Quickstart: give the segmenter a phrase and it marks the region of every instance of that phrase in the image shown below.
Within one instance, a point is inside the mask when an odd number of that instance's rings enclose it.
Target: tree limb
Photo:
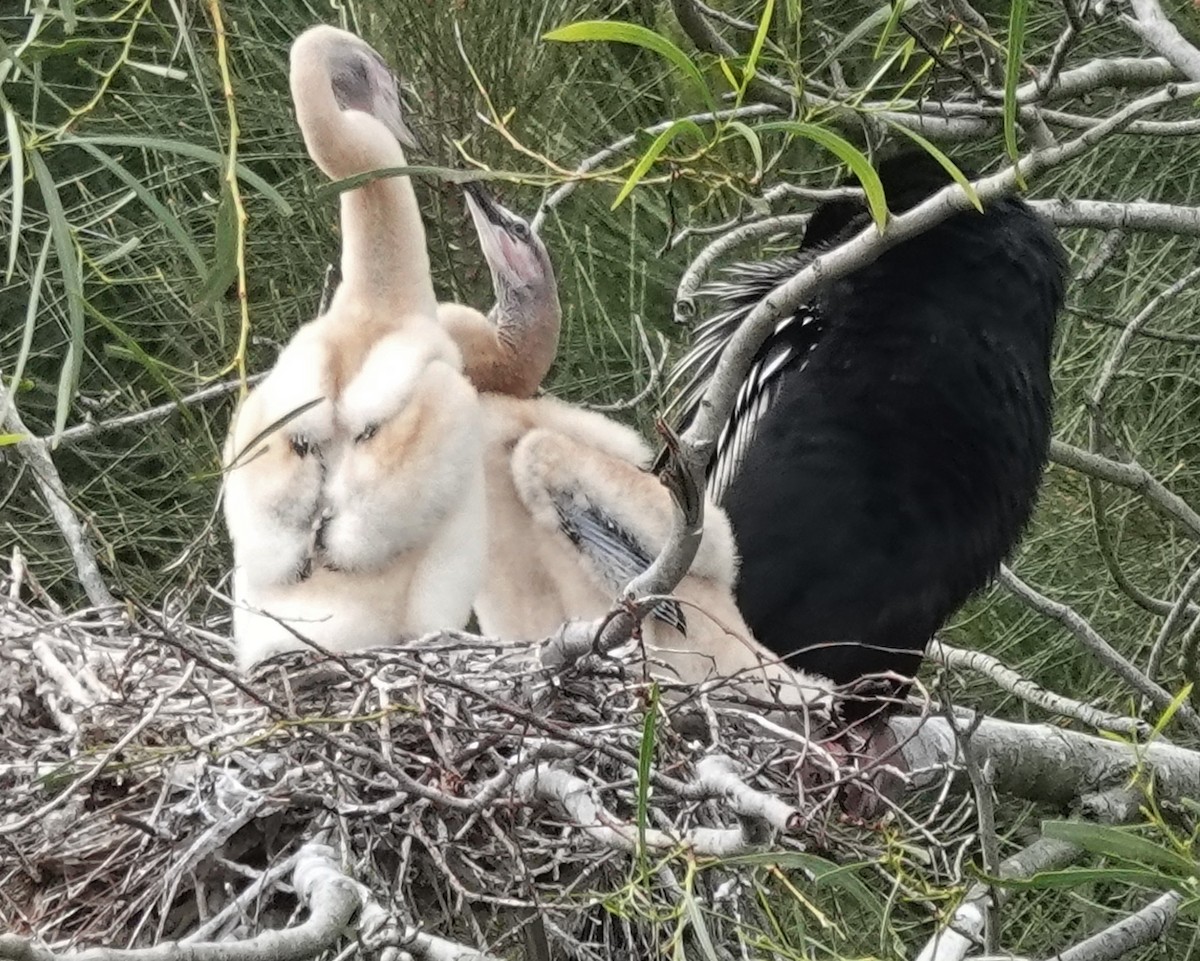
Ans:
[[[1166,16],[1157,0],[1129,0],[1135,16],[1122,15],[1121,19],[1130,30],[1136,34],[1153,49],[1164,57],[1185,76],[1192,80],[1200,80],[1200,51],[1187,40]]]

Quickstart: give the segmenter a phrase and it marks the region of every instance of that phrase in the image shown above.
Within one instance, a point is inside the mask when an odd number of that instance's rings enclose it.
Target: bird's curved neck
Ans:
[[[340,195],[342,245],[340,290],[384,307],[397,318],[418,313],[433,319],[436,309],[424,228],[412,182],[406,175],[376,179]],[[326,71],[308,70],[294,92],[298,119],[308,152],[320,169],[333,181],[407,163],[401,146],[382,124],[363,112],[340,110]]]
[[[494,325],[497,349],[507,360],[495,374],[502,381],[492,390],[516,396],[533,397],[548,373],[557,353],[561,326],[561,309],[556,295],[549,293],[517,308],[499,300],[488,316]]]

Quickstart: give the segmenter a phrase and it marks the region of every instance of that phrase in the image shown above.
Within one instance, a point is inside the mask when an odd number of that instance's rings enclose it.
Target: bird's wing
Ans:
[[[780,321],[759,350],[736,396],[734,408],[719,437],[713,458],[708,467],[707,492],[715,503],[721,504],[743,463],[765,416],[776,400],[785,374],[804,369],[810,353],[819,343],[823,327],[816,307],[803,306],[792,316]],[[722,288],[726,290],[725,299],[739,298],[735,305],[712,318],[699,329],[695,345],[681,361],[673,380],[688,379],[679,396],[686,406],[679,422],[679,430],[686,428],[698,411],[701,399],[726,343],[757,302],[750,299],[743,287],[734,294],[732,284],[723,288],[713,287],[720,297]],[[781,281],[798,269],[795,258],[786,263],[774,262]],[[665,451],[655,463],[654,469],[660,471],[665,465]]]
[[[609,591],[615,596],[635,577],[647,569],[652,563],[652,555],[633,534],[621,526],[612,516],[590,501],[572,496],[568,491],[554,490],[549,492],[559,519],[559,527],[586,559]],[[679,603],[664,600],[654,608],[651,616],[686,634],[686,620]]]

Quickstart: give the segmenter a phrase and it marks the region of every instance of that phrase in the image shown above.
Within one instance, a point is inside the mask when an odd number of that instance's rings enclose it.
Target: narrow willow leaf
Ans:
[[[1069,889],[1092,883],[1106,883],[1120,885],[1138,884],[1159,890],[1170,884],[1170,879],[1157,871],[1122,868],[1066,868],[1061,870],[1040,872],[1026,879],[1003,878],[999,879],[983,877],[989,884],[1013,890]]]
[[[957,166],[937,147],[921,135],[914,131],[900,124],[891,123],[891,126],[913,140],[941,165],[956,183],[961,186],[972,204],[979,212],[983,213],[983,207],[976,191],[970,181]]]
[[[122,258],[140,246],[142,239],[141,235],[133,235],[117,247],[93,261],[96,267],[102,267]]]
[[[718,65],[722,72],[731,90],[735,92],[739,91],[740,85],[733,73],[726,58],[724,57],[718,57]]]
[[[12,108],[5,102],[4,107],[5,122],[9,146],[12,187],[11,221],[8,254],[5,273],[5,284],[10,283],[12,278],[19,245],[24,203],[24,144],[21,134],[19,120]]]
[[[848,49],[893,17],[893,6],[889,3],[885,3],[869,14],[853,27],[842,35],[841,38],[825,56],[824,60],[814,69],[818,72]],[[900,0],[905,13],[922,4],[923,0]]]
[[[645,877],[647,872],[646,857],[646,832],[648,821],[650,782],[650,772],[653,761],[656,741],[657,708],[659,695],[657,682],[653,682],[650,689],[643,727],[638,759],[637,780],[636,818],[638,835],[638,855],[642,876]]]
[[[891,12],[885,24],[873,53],[873,59],[877,59],[881,56],[902,16],[905,8],[904,0],[891,0]]]
[[[1173,698],[1156,723],[1151,734],[1151,739],[1158,737],[1170,722],[1179,709],[1190,697],[1194,685],[1189,683]]]
[[[886,909],[884,901],[876,896],[857,875],[862,865],[839,865],[816,855],[793,851],[759,852],[722,859],[722,865],[777,866],[781,868],[799,869],[807,873],[817,887],[836,888],[842,890],[862,907],[877,917],[882,917]]]
[[[63,280],[67,303],[69,345],[59,378],[52,445],[56,444],[58,436],[64,428],[81,369],[84,350],[84,297],[81,271],[75,245],[56,185],[40,153],[36,150],[30,152],[29,160],[41,192]]]
[[[1020,78],[1023,46],[1025,37],[1028,0],[1011,0],[1009,29],[1006,53],[1006,65],[1003,110],[1004,137],[1009,157],[1015,162],[1019,158],[1016,135],[1017,94]],[[1023,190],[1024,183],[1018,171],[1018,180]]]
[[[222,169],[227,162],[227,158],[219,152],[195,144],[163,138],[127,135],[93,135],[88,137],[64,136],[60,142],[64,144],[83,146],[89,144],[96,146],[118,146],[172,153],[211,163]],[[236,168],[238,177],[271,202],[282,215],[291,216],[292,208],[279,192],[260,176],[239,163]]]
[[[1200,872],[1200,867],[1195,860],[1185,857],[1166,847],[1135,834],[1128,830],[1105,825],[1076,821],[1043,821],[1042,833],[1045,837],[1078,845],[1089,852],[1130,862],[1153,866],[1187,877],[1197,876]]]
[[[640,25],[623,22],[598,20],[573,23],[544,34],[542,39],[557,42],[612,42],[627,43],[648,49],[660,55],[686,76],[699,90],[712,110],[716,109],[715,100],[699,69],[686,53],[669,39],[654,31]]]
[[[149,189],[122,164],[106,152],[89,143],[79,144],[85,151],[102,164],[130,188],[147,208],[154,214],[155,218],[177,242],[193,265],[200,276],[206,273],[206,264],[198,246],[187,233],[179,221],[170,211]]]
[[[189,80],[189,74],[185,71],[177,68],[169,67],[127,59],[124,64],[130,68],[149,74],[166,79],[181,81]]]
[[[236,206],[229,185],[224,183],[216,214],[214,247],[212,259],[207,268],[203,286],[197,300],[198,306],[207,306],[216,302],[237,278],[237,233],[238,227]]]
[[[742,91],[755,75],[757,64],[769,30],[774,10],[774,0],[766,0],[764,10],[759,22],[755,36],[743,70]]]
[[[0,447],[12,445],[19,443],[27,439],[29,435],[14,433],[0,433]]]
[[[53,237],[48,231],[44,237],[42,247],[28,288],[29,294],[22,337],[9,390],[10,398],[15,398],[30,352],[37,319],[44,276]]]
[[[755,165],[755,183],[762,179],[764,166],[764,157],[761,142],[756,132],[743,122],[734,120],[727,124],[728,128],[739,134],[747,143],[751,151]]]
[[[703,143],[706,139],[703,131],[694,121],[683,119],[674,122],[657,136],[637,163],[630,175],[620,190],[610,209],[616,209],[628,196],[645,175],[670,142],[681,133],[686,131],[692,133]]]
[[[871,214],[880,230],[886,225],[888,214],[884,190],[877,174],[864,154],[838,134],[813,124],[795,121],[773,121],[756,125],[759,131],[779,130],[810,140],[827,150],[848,166],[857,177],[865,194]]]
[[[690,887],[683,892],[683,905],[686,917],[691,926],[702,956],[709,961],[720,961],[702,912]]]

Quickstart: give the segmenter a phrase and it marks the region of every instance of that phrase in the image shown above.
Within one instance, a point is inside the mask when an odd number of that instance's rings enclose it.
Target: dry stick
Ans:
[[[0,422],[6,430],[25,437],[14,445],[18,454],[23,458],[30,469],[46,503],[70,551],[79,581],[92,605],[98,608],[117,607],[117,602],[107,588],[83,527],[71,506],[63,484],[45,441],[32,435],[25,425],[5,388],[0,384]]]
[[[184,943],[164,942],[147,949],[92,948],[64,955],[39,947],[23,937],[0,934],[0,958],[8,961],[167,961],[305,961],[329,949],[340,937],[362,905],[361,888],[337,867],[332,850],[323,845],[310,843],[298,851],[292,884],[309,909],[309,918],[295,927],[262,933],[253,938],[241,941]]]
[[[1092,728],[1130,735],[1148,734],[1152,728],[1148,723],[1138,718],[1117,715],[1046,689],[1010,668],[994,657],[983,652],[956,648],[936,637],[928,652],[929,656],[953,670],[969,670],[987,677],[1003,690],[1050,713],[1070,717]]]
[[[1200,515],[1180,497],[1169,490],[1156,478],[1135,461],[1121,462],[1073,446],[1061,441],[1052,440],[1049,459],[1060,465],[1117,485],[1141,495],[1149,507],[1161,516],[1175,523],[1192,539],[1200,542]]]
[[[1117,229],[1144,232],[1158,232],[1200,237],[1200,207],[1139,201],[1121,202],[1088,199],[1070,200],[1051,199],[1026,201],[1036,210],[1059,227],[1084,227],[1111,230]]]
[[[762,238],[777,232],[802,230],[811,218],[809,213],[772,216],[750,222],[724,234],[704,247],[690,263],[681,277],[676,292],[674,304],[674,318],[677,323],[688,323],[696,313],[695,298],[706,275],[715,261],[733,248],[749,241]]]
[[[1161,937],[1177,918],[1184,897],[1178,892],[1172,891],[1159,897],[1133,914],[1066,950],[1052,956],[1048,961],[1110,961]]]
[[[135,426],[160,420],[183,408],[232,393],[240,389],[242,383],[236,379],[215,384],[169,402],[144,410],[96,422],[77,425],[66,430],[59,437],[59,446],[70,446],[84,441],[96,435],[114,430]],[[247,377],[246,384],[252,386],[265,378],[267,371]]]
[[[1157,0],[1130,0],[1134,16],[1121,15],[1122,22],[1153,49],[1164,57],[1185,76],[1192,80],[1200,80],[1200,50],[1193,46],[1167,18]]]
[[[702,399],[696,416],[680,440],[675,463],[681,477],[701,491],[706,468],[754,356],[776,323],[806,301],[821,283],[836,280],[873,261],[886,250],[921,233],[958,212],[973,208],[971,202],[957,183],[944,188],[905,213],[890,219],[888,229],[881,234],[873,224],[840,246],[814,258],[809,265],[761,299],[728,341]],[[1200,83],[1169,87],[1132,102],[1097,126],[1060,145],[1024,157],[1015,166],[975,182],[977,197],[985,203],[1013,190],[1021,176],[1030,181],[1043,171],[1081,156],[1150,109],[1200,94]],[[703,499],[692,518],[676,510],[672,529],[662,551],[648,569],[632,581],[626,592],[636,597],[670,593],[688,571],[698,546]],[[1200,719],[1193,714],[1193,721],[1200,728]]]
[[[1192,600],[1200,589],[1200,565],[1198,565],[1185,584],[1169,614],[1168,614],[1152,647],[1146,669],[1147,676],[1153,678],[1157,675],[1167,643],[1176,632],[1183,621],[1193,610]]]
[[[1080,615],[1069,606],[1052,600],[1029,586],[1006,567],[1001,566],[1000,582],[1029,607],[1059,622],[1108,669],[1123,679],[1127,684],[1145,697],[1160,711],[1166,710],[1173,701],[1172,695],[1145,675],[1114,648]],[[1182,705],[1176,714],[1195,731],[1200,731],[1200,715],[1188,705]]]

